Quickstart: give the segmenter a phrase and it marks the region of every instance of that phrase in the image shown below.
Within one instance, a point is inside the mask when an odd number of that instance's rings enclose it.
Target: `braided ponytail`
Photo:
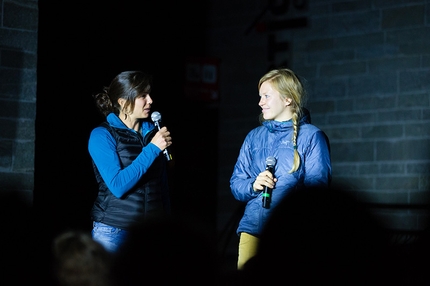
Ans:
[[[296,106],[293,109],[292,124],[293,122],[293,134],[292,139],[294,151],[294,156],[293,165],[289,173],[292,173],[298,170],[299,167],[301,162],[299,153],[297,149],[297,139],[299,131],[299,123],[301,116],[301,110],[297,110]]]

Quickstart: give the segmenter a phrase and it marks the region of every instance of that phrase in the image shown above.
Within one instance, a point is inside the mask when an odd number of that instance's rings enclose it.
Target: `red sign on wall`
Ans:
[[[185,97],[192,100],[210,102],[215,102],[219,100],[219,59],[203,57],[205,58],[187,58],[185,64],[185,84],[184,89]]]

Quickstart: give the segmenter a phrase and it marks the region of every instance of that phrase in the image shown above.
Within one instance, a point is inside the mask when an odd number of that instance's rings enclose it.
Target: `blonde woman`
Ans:
[[[244,213],[239,223],[237,230],[239,237],[238,259],[237,266],[239,270],[243,269],[245,263],[256,254],[260,235],[268,218],[278,203],[291,192],[302,187],[328,187],[331,179],[331,163],[328,140],[324,132],[310,123],[310,114],[304,107],[305,97],[305,90],[298,76],[290,69],[282,68],[272,70],[262,76],[258,84],[261,112],[260,118],[262,124],[249,132],[246,137],[240,150],[230,181],[230,185],[233,196],[239,201],[246,203]],[[268,170],[268,158],[274,159],[273,170]],[[267,199],[270,195],[270,202],[269,206],[263,206],[263,201]]]

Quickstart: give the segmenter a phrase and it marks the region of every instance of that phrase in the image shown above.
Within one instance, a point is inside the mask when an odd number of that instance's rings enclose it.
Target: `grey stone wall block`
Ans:
[[[38,9],[37,2],[26,1],[21,3],[17,2],[8,1],[4,1],[3,20],[3,27],[8,28],[15,29],[28,30],[32,30],[36,31],[38,28]]]
[[[425,5],[416,5],[408,6],[404,5],[406,6],[396,8],[388,9],[383,9],[382,12],[382,24],[381,22],[382,29],[388,29],[399,28],[412,27],[422,25],[424,25]]]

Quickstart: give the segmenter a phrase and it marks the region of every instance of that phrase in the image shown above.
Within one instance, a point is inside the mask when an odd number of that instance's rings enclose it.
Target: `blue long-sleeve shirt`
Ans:
[[[142,152],[138,156],[131,165],[125,168],[122,167],[116,150],[116,141],[107,129],[103,127],[96,127],[91,131],[88,146],[88,150],[91,157],[99,171],[101,176],[111,192],[118,198],[122,197],[125,193],[129,191],[147,171],[156,158],[158,157],[161,151],[155,144],[151,143],[142,148]],[[129,129],[113,112],[107,116],[107,121],[112,127]],[[144,136],[154,128],[153,123],[145,121],[142,124],[142,135]]]

